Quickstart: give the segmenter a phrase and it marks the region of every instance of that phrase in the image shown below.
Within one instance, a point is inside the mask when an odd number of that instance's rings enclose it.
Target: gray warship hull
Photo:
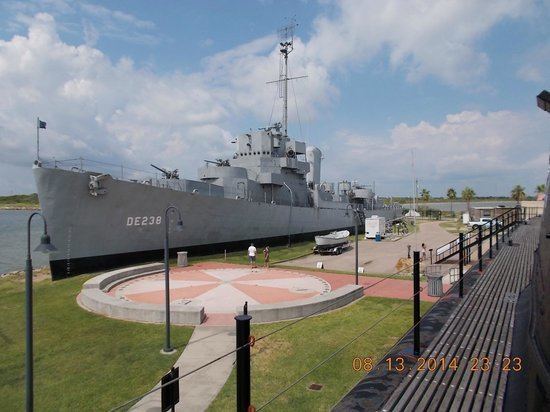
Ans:
[[[170,245],[172,254],[177,250],[187,250],[191,253],[214,253],[237,248],[255,240],[258,245],[282,243],[290,235],[296,239],[338,229],[351,229],[353,225],[353,213],[346,213],[346,204],[341,204],[334,208],[310,207],[296,207],[271,203],[209,196],[107,177],[101,184],[106,193],[101,196],[90,196],[89,183],[92,172],[74,171],[36,166],[33,170],[42,211],[48,223],[48,229],[57,251],[50,254],[50,264],[53,278],[57,279],[87,272],[155,259],[162,256],[164,233],[164,212],[167,206],[174,205],[181,211],[184,227],[182,232],[170,232]],[[364,211],[366,216],[375,214],[391,218],[401,214],[400,210],[393,209]]]

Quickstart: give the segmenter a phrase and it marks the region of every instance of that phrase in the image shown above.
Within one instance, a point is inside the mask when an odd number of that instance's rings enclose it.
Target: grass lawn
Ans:
[[[292,262],[287,262],[291,264],[280,264],[274,265],[278,268],[303,271],[310,272],[322,272],[338,274],[342,274],[351,275],[355,276],[355,272],[349,271],[336,270],[328,269],[320,269],[309,267],[303,267],[299,266],[291,265]],[[359,274],[359,278],[365,277],[386,278],[392,274],[386,273],[368,273],[367,275],[363,274]],[[412,280],[412,275],[404,272],[391,277],[393,279]]]
[[[34,303],[35,409],[42,411],[89,411],[108,410],[129,399],[151,389],[178,357],[159,354],[163,345],[164,325],[143,324],[110,319],[89,313],[78,306],[75,299],[83,283],[92,276],[80,276],[54,282],[43,280],[34,284]],[[12,276],[0,280],[0,409],[7,411],[24,410],[24,353],[25,349],[24,320],[24,282]],[[192,327],[172,327],[172,341],[180,354],[191,335]]]
[[[315,242],[311,241],[309,242],[302,242],[293,244],[290,248],[286,246],[278,246],[270,247],[270,262],[274,263],[285,260],[292,259],[312,253],[312,250],[315,245]],[[248,264],[247,250],[242,251],[228,252],[226,261],[224,258],[224,254],[219,254],[200,256],[189,256],[189,264],[206,261],[221,262],[240,264]],[[256,245],[257,249],[257,265],[264,265],[263,249],[263,245]]]
[[[0,209],[16,209],[21,208],[34,209],[38,209],[39,207],[38,197],[36,193],[32,194],[24,195],[0,196]]]
[[[470,228],[466,225],[459,221],[444,221],[439,224],[440,227],[444,229],[448,232],[453,234],[464,233],[470,230]]]
[[[374,323],[376,319],[386,314],[405,301],[394,299],[368,297],[339,310],[307,319],[259,342],[252,349],[252,404],[258,408],[279,391],[298,378],[334,351]],[[311,411],[328,410],[364,376],[364,372],[353,371],[352,364],[354,357],[372,358],[374,364],[412,325],[412,302],[408,302],[373,329],[265,408],[272,411],[288,410]],[[213,411],[235,410],[235,369],[209,409]],[[252,333],[257,338],[279,327],[285,323],[252,325]],[[306,389],[312,382],[324,385],[321,391],[313,391]],[[421,309],[423,313],[430,307],[431,303],[423,302]]]

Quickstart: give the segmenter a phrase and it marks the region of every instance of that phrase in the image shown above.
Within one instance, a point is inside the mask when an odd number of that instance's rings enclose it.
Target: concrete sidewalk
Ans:
[[[224,385],[232,370],[236,354],[233,354],[185,378],[181,379],[179,383],[180,401],[176,407],[176,411],[205,411]],[[197,326],[190,340],[174,366],[179,367],[180,376],[234,349],[236,344],[235,327],[221,327]],[[161,391],[159,390],[144,398],[136,404],[132,411],[147,412],[161,411]]]

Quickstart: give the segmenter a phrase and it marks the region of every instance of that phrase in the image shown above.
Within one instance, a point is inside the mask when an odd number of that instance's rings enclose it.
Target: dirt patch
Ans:
[[[403,258],[399,258],[397,263],[395,267],[396,269],[396,271],[406,271],[406,268],[411,268],[413,264],[413,263],[412,259]]]
[[[40,282],[51,278],[51,272],[49,267],[39,267],[33,269],[33,282]],[[5,273],[0,276],[2,278],[7,278],[15,280],[19,282],[25,282],[25,270],[20,270],[18,271],[14,271]]]

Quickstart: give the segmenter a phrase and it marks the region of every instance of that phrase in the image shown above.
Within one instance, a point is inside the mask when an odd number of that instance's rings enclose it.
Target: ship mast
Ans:
[[[288,137],[288,81],[291,80],[308,77],[306,76],[301,76],[289,78],[288,75],[288,56],[293,50],[293,39],[294,31],[297,26],[293,18],[288,25],[281,28],[278,31],[280,43],[280,53],[279,80],[268,82],[266,84],[277,83],[278,85],[279,98],[283,98],[283,108],[282,125],[285,137]]]
[[[291,20],[290,24],[284,27],[279,30],[281,60],[279,80],[279,97],[283,99],[283,117],[282,121],[284,133],[285,136],[288,136],[288,60],[288,56],[293,50],[293,36],[296,25],[295,21]]]

